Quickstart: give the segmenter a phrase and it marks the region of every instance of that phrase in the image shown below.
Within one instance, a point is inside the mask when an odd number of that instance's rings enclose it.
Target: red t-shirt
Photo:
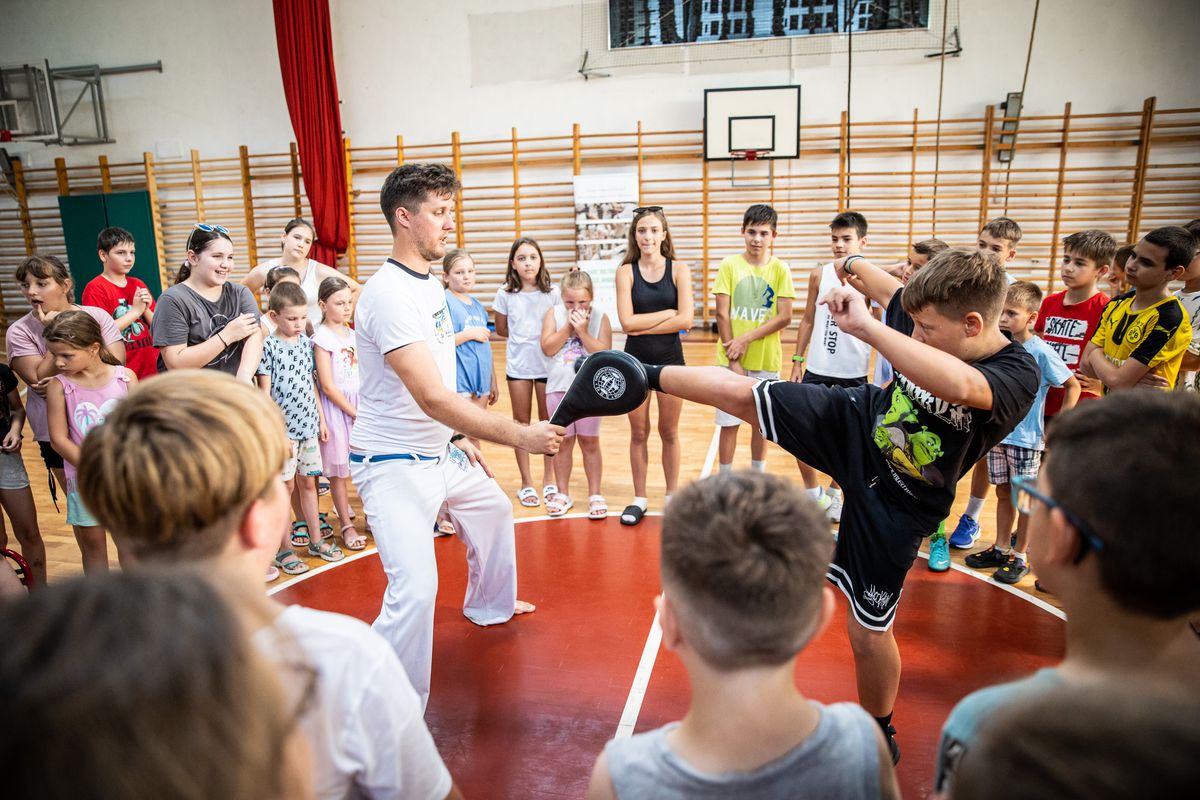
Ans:
[[[125,287],[119,287],[101,274],[88,283],[83,292],[83,304],[100,308],[111,314],[114,320],[128,313],[132,307],[134,294],[140,288],[147,288],[143,281],[127,275]],[[136,320],[122,332],[126,351],[126,366],[134,372],[140,380],[157,374],[157,351],[154,347],[150,324],[143,317]],[[152,300],[149,308],[152,312],[155,306]]]
[[[1053,348],[1072,371],[1077,370],[1083,351],[1097,329],[1104,308],[1110,300],[1106,295],[1099,292],[1084,302],[1072,305],[1065,305],[1065,291],[1051,294],[1044,298],[1035,326],[1035,331]],[[1059,412],[1066,392],[1060,387],[1051,387],[1046,400],[1045,417],[1051,417]],[[1097,399],[1097,395],[1084,392],[1080,396],[1080,401]]]

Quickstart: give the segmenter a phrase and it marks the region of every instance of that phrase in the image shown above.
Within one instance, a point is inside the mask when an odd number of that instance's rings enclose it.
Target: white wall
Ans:
[[[387,145],[400,133],[411,143],[446,141],[454,129],[469,139],[508,135],[514,125],[523,135],[568,134],[574,121],[590,132],[630,130],[639,118],[651,130],[699,128],[703,88],[799,82],[804,88],[802,119],[807,123],[835,121],[845,102],[845,55],[805,56],[790,61],[736,61],[606,69],[615,76],[585,81],[576,73],[581,53],[580,22],[586,7],[578,0],[455,0],[331,0],[343,125],[357,145]],[[259,151],[284,146],[292,137],[279,74],[271,6],[269,0],[128,0],[120,3],[89,0],[0,0],[4,8],[0,30],[0,62],[46,57],[55,65],[98,63],[105,66],[163,60],[164,72],[105,78],[114,145],[63,149],[17,144],[7,146],[42,167],[64,151],[69,160],[92,160],[101,151],[113,158],[135,158],[157,146],[200,149],[205,155],[231,154],[240,143]],[[1160,107],[1200,106],[1200,4],[1192,0],[1047,0],[1042,3],[1025,105],[1026,113],[1058,113],[1068,99],[1077,113],[1139,109],[1145,96],[1158,95]],[[963,55],[946,62],[944,116],[971,116],[1020,87],[1035,0],[959,0]],[[854,54],[854,119],[907,119],[915,106],[931,117],[937,105],[938,61],[913,51]]]

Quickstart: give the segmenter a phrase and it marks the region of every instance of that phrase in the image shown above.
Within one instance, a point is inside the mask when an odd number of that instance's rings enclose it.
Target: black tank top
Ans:
[[[679,301],[677,288],[673,278],[672,260],[667,258],[663,277],[658,282],[650,283],[643,278],[637,261],[632,262],[633,284],[631,288],[631,303],[635,314],[653,313],[664,310],[677,310]],[[628,335],[624,350],[646,364],[665,365],[684,365],[682,346],[678,332],[660,334]]]

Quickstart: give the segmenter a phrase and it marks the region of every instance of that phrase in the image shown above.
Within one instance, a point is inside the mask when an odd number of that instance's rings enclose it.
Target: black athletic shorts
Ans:
[[[867,381],[866,376],[851,378],[843,378],[821,375],[810,370],[806,370],[800,383],[827,386],[837,386],[845,388],[853,388],[864,385]]]
[[[874,425],[872,408],[882,388],[869,384],[849,388],[766,380],[756,385],[754,393],[761,434],[804,462],[831,476],[842,488],[844,499],[837,544],[827,578],[845,593],[856,621],[870,630],[885,631],[892,625],[907,572],[915,559],[921,538],[935,530],[942,519],[918,508],[896,487],[871,436]]]
[[[547,377],[531,378],[516,378],[506,374],[506,381],[528,380],[536,383],[547,384]]]
[[[65,465],[63,458],[52,446],[49,441],[38,441],[41,456],[47,469],[63,469]]]
[[[664,366],[685,366],[681,340],[678,334],[652,334],[639,336],[631,335],[626,337],[625,352],[633,356],[645,364]]]

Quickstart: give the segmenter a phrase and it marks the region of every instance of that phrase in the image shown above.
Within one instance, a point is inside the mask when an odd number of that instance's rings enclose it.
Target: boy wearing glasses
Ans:
[[[995,713],[1058,686],[1108,677],[1135,685],[1162,682],[1194,693],[1200,668],[1200,644],[1188,621],[1200,608],[1200,548],[1195,546],[1194,465],[1200,462],[1200,438],[1180,433],[1200,431],[1200,398],[1189,393],[1125,392],[1080,407],[1058,418],[1048,434],[1048,451],[1040,478],[1015,478],[1012,499],[1022,515],[1029,516],[1029,551],[1038,564],[1041,581],[1061,600],[1066,617],[1066,657],[1057,667],[1044,669],[1019,681],[985,688],[967,696],[954,708],[943,726],[934,787],[945,796],[952,796],[952,778],[962,756],[975,743],[979,728]],[[1155,503],[1142,503],[1147,475],[1153,475]],[[1130,425],[1129,420],[1154,420],[1154,425]],[[1113,456],[1135,453],[1137,458]]]
[[[1000,583],[1015,584],[1029,573],[1026,545],[1028,518],[1023,516],[1017,520],[1016,541],[1010,552],[1008,546],[1012,531],[1014,512],[1011,501],[1011,482],[1018,477],[1037,479],[1042,454],[1044,426],[1043,409],[1050,386],[1062,387],[1065,391],[1060,409],[1069,410],[1075,406],[1081,391],[1080,384],[1052,346],[1032,333],[1042,299],[1042,290],[1035,284],[1023,281],[1010,285],[1000,320],[1000,329],[1009,333],[1014,342],[1021,344],[1037,362],[1042,377],[1033,405],[1025,417],[1002,442],[989,452],[986,459],[990,482],[996,487],[997,504],[995,541],[992,546],[965,559],[966,565],[976,569],[997,568],[992,577]]]

